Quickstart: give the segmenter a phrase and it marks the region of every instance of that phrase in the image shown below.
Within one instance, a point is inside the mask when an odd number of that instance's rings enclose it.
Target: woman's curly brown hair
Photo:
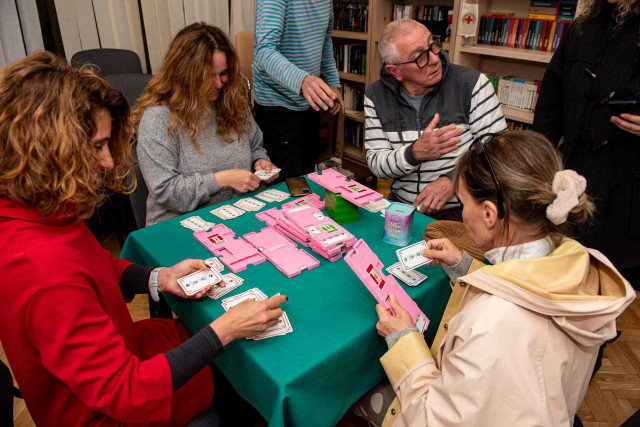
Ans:
[[[580,29],[584,20],[596,16],[600,12],[602,5],[605,1],[601,0],[583,0],[580,4],[581,8],[580,13],[576,20],[579,29]],[[616,4],[614,12],[616,21],[618,27],[622,25],[626,19],[632,16],[634,7],[639,0],[619,0]]]
[[[194,23],[182,29],[172,41],[163,61],[160,73],[149,82],[143,94],[138,100],[132,114],[134,129],[138,129],[139,124],[146,107],[166,104],[171,112],[172,118],[168,133],[180,125],[188,131],[194,146],[198,146],[196,139],[202,117],[211,117],[212,110],[208,88],[213,87],[213,79],[210,73],[215,50],[226,54],[228,69],[228,79],[215,102],[215,115],[218,135],[225,141],[230,142],[234,140],[233,132],[239,138],[244,134],[249,112],[247,100],[247,89],[240,76],[237,54],[224,32],[219,28],[203,23]]]
[[[57,213],[81,219],[88,218],[104,200],[108,191],[126,191],[125,176],[133,172],[130,146],[131,132],[128,107],[124,97],[91,71],[72,68],[61,58],[49,52],[39,52],[14,62],[0,72],[0,197],[11,198],[26,206],[33,207],[42,215]],[[100,170],[96,151],[91,141],[96,132],[96,112],[105,108],[112,116],[112,129],[109,147],[114,163],[112,170]]]

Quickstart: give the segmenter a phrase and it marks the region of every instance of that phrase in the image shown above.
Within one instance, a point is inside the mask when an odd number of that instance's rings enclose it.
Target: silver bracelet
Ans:
[[[150,295],[153,301],[158,302],[160,301],[158,283],[158,277],[159,271],[164,267],[160,267],[152,270],[150,274],[149,280],[149,284],[148,286]]]

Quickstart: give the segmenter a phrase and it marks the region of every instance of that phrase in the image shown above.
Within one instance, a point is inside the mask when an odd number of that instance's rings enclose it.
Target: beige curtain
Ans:
[[[0,68],[31,53],[44,49],[44,47],[36,5],[33,0],[0,0]]]

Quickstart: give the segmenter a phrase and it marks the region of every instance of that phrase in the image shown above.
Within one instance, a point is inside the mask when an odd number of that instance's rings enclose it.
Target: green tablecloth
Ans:
[[[320,266],[289,279],[267,261],[238,273],[246,281],[223,298],[257,287],[269,296],[280,293],[290,298],[282,307],[288,314],[294,333],[259,341],[237,339],[226,347],[223,355],[215,362],[241,396],[251,403],[272,426],[334,426],[358,398],[385,377],[378,359],[386,352],[386,343],[376,332],[375,300],[342,258],[332,263],[309,249],[298,245],[320,261]],[[249,232],[261,230],[266,224],[255,219],[254,212],[248,212],[238,218],[224,221],[209,213],[213,206],[131,233],[125,243],[121,256],[140,265],[169,266],[186,258],[207,258],[213,256],[178,221],[192,215],[198,215],[207,221],[226,224],[240,237]],[[430,278],[416,287],[404,287],[431,320],[426,336],[429,340],[434,336],[450,294],[448,280],[441,267],[424,266],[418,269]],[[363,238],[386,267],[397,262],[396,247],[382,242],[384,219],[380,214],[360,209],[360,221],[344,226],[358,238]],[[205,297],[199,300],[186,300],[168,295],[167,299],[172,309],[193,334],[224,312],[220,301]],[[415,214],[411,244],[419,241],[430,218]],[[310,181],[311,190],[323,196],[324,189]],[[267,203],[263,210],[279,206],[283,203]],[[284,183],[273,187],[286,191]],[[235,199],[220,204],[234,203]]]

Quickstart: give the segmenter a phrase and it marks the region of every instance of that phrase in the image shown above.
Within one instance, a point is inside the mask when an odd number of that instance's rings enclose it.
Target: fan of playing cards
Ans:
[[[294,331],[293,330],[285,311],[283,311],[282,316],[278,319],[278,323],[270,327],[263,332],[257,335],[246,338],[249,339],[259,340],[276,336],[284,335]],[[266,300],[267,296],[256,287],[244,292],[222,300],[222,306],[227,311],[232,307],[246,300],[251,299],[258,301]]]

